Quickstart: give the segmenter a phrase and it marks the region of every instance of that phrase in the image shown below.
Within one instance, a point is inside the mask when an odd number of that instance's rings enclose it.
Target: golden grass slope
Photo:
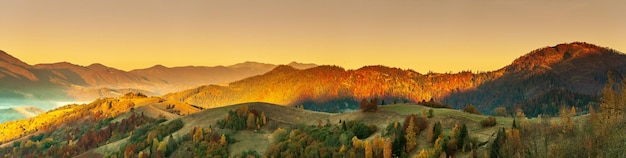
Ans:
[[[3,143],[41,131],[48,130],[61,129],[67,123],[78,123],[94,119],[122,116],[128,112],[136,109],[140,112],[144,112],[157,119],[160,115],[166,116],[171,119],[178,118],[178,116],[165,110],[166,105],[176,105],[170,110],[179,110],[181,115],[185,115],[195,113],[201,111],[188,104],[174,101],[168,101],[158,97],[143,97],[127,98],[123,97],[121,98],[110,98],[98,99],[88,104],[71,104],[46,112],[32,118],[7,122],[0,124],[0,142]]]
[[[276,128],[281,128],[288,129],[298,124],[311,125],[317,125],[321,122],[324,123],[339,124],[339,120],[346,121],[358,120],[368,124],[376,125],[379,130],[367,139],[370,139],[377,135],[381,136],[386,126],[394,122],[403,122],[406,116],[413,114],[421,115],[423,110],[427,110],[432,109],[424,106],[409,104],[403,104],[380,106],[379,111],[365,113],[358,111],[334,114],[307,110],[267,103],[255,102],[251,103],[246,103],[209,109],[193,114],[181,118],[185,124],[183,128],[173,134],[174,138],[179,138],[188,133],[195,127],[211,128],[220,132],[232,134],[238,142],[232,144],[229,148],[229,152],[236,155],[244,151],[253,150],[262,155],[271,144],[273,139],[272,134]],[[476,115],[463,112],[458,110],[446,109],[433,109],[436,117],[428,119],[428,124],[433,124],[436,122],[441,122],[445,131],[449,131],[456,124],[467,124],[471,136],[478,138],[479,141],[484,142],[493,139],[492,136],[497,130],[503,127],[510,127],[512,122],[512,118],[497,117],[498,124],[494,127],[482,128],[480,125],[480,121],[489,116]],[[258,131],[245,130],[236,132],[228,129],[219,129],[216,125],[217,121],[225,118],[228,114],[228,110],[235,110],[243,105],[260,112],[264,112],[268,119],[268,125],[262,128]],[[426,146],[426,134],[421,134],[419,144]]]

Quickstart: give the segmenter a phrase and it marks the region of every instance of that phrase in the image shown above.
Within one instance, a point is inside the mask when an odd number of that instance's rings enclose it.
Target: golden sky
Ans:
[[[286,64],[292,61],[322,64],[337,65],[350,69],[358,68],[367,65],[384,65],[423,72],[455,72],[464,70],[487,71],[498,69],[510,63],[516,58],[537,48],[576,41],[584,41],[626,52],[626,1],[620,0],[381,0],[136,0],[1,0],[0,5],[0,49],[30,64],[66,61],[81,65],[99,63],[125,70],[149,67],[158,64],[169,66],[201,65],[206,66],[229,65],[246,61],[254,61],[277,64]]]

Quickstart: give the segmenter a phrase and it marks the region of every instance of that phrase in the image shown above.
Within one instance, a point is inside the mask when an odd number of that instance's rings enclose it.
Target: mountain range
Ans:
[[[572,106],[586,110],[588,105],[597,106],[600,92],[607,79],[607,71],[614,71],[620,74],[626,73],[626,55],[614,50],[582,42],[575,42],[537,49],[515,60],[509,65],[494,71],[478,73],[467,72],[451,73],[437,73],[421,74],[415,71],[381,66],[368,66],[355,70],[348,70],[335,66],[322,66],[301,70],[286,66],[280,66],[265,74],[230,83],[228,86],[210,85],[165,95],[165,98],[181,101],[206,108],[257,101],[290,106],[302,105],[307,109],[330,112],[337,112],[348,109],[357,109],[361,100],[377,98],[382,102],[390,103],[399,102],[422,102],[431,100],[448,104],[455,108],[460,108],[472,104],[484,113],[491,113],[494,108],[502,106],[508,108],[510,113],[519,108],[524,110],[531,116],[542,114],[556,114],[559,108]]]
[[[362,99],[378,98],[386,103],[435,101],[448,104],[455,108],[461,108],[470,104],[475,105],[482,113],[490,113],[494,108],[504,106],[511,112],[515,109],[523,109],[533,116],[541,113],[555,114],[561,106],[585,107],[589,105],[598,106],[599,93],[607,79],[606,75],[608,71],[613,71],[617,74],[626,74],[626,55],[615,50],[582,42],[574,42],[537,49],[515,60],[510,64],[494,71],[475,73],[467,71],[455,73],[434,73],[422,74],[418,72],[383,66],[367,66],[354,70],[347,70],[338,66],[292,63],[280,66],[253,62],[248,62],[227,66],[206,67],[200,66],[175,67],[169,68],[161,65],[129,71],[124,71],[98,64],[93,64],[85,67],[65,62],[50,64],[29,65],[11,56],[4,52],[0,52],[0,83],[7,86],[0,87],[0,97],[9,102],[17,100],[51,100],[58,99],[86,101],[101,97],[115,97],[128,92],[140,92],[150,95],[161,95],[167,93],[164,98],[188,103],[199,107],[210,108],[249,102],[263,102],[291,106],[301,105],[305,108],[321,111],[334,112],[356,109]]]
[[[150,95],[161,95],[167,93],[174,92],[209,84],[223,84],[262,74],[271,70],[278,65],[253,62],[246,62],[229,66],[217,66],[213,67],[201,66],[169,67],[158,65],[149,68],[124,71],[96,63],[88,66],[82,66],[66,62],[30,65],[10,55],[4,51],[0,51],[0,86],[0,97],[3,101],[0,107],[8,107],[18,105],[29,105],[38,106],[44,109],[50,109],[57,106],[54,102],[83,102],[105,97],[116,97],[129,92],[139,92]],[[294,62],[287,64],[297,68],[304,69],[317,66],[313,64],[305,64]]]
[[[624,126],[620,113],[607,108],[619,103],[619,99],[605,99],[598,113],[590,110],[586,115],[587,106],[597,106],[606,82],[612,78],[618,85],[610,88],[623,88],[626,84],[622,75],[626,70],[626,55],[615,50],[581,42],[575,42],[537,49],[515,60],[511,64],[497,70],[486,72],[433,73],[423,74],[410,70],[380,66],[368,66],[354,70],[346,70],[340,67],[307,65],[295,69],[299,64],[274,66],[263,64],[254,68],[271,68],[268,72],[233,82],[207,85],[159,96],[147,96],[143,93],[129,92],[121,96],[100,98],[85,104],[70,104],[44,112],[34,107],[23,107],[0,110],[2,119],[13,117],[21,120],[0,123],[0,154],[9,157],[205,157],[211,156],[224,157],[299,157],[305,155],[320,155],[346,157],[385,157],[400,156],[415,157],[422,154],[462,157],[507,153],[507,158],[524,153],[531,157],[556,157],[560,154],[575,157],[595,152],[596,157],[619,157],[625,138],[620,133]],[[87,67],[77,66],[67,63],[31,66],[5,54],[0,64],[14,69],[1,69],[3,81],[21,81],[14,84],[32,83],[32,87],[49,84],[51,89],[66,93],[65,89],[53,89],[59,87],[106,85],[115,87],[118,80],[127,79],[124,83],[157,83],[165,85],[195,81],[178,79],[167,74],[186,75],[173,68],[157,67],[127,72],[95,64]],[[511,112],[521,108],[527,115],[545,114],[550,115],[560,112],[558,117],[543,117],[539,119],[527,119],[524,114],[487,116],[473,110],[460,110],[441,108],[440,104],[448,104],[457,109],[472,104],[483,113],[488,113],[496,107],[506,107]],[[96,80],[83,79],[80,75],[70,77],[66,71],[83,73]],[[371,111],[354,111],[364,103],[374,107]],[[463,140],[469,146],[458,148],[458,140]],[[624,96],[622,91],[612,91],[618,97]],[[108,88],[102,91],[122,91],[117,89]],[[117,75],[103,75],[102,70]],[[64,80],[49,80],[53,76]],[[3,82],[3,88],[10,86]],[[26,119],[22,116],[35,116]]]

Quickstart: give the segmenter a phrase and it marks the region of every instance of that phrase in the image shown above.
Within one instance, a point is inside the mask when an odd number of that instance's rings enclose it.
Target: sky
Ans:
[[[389,0],[145,0],[0,0],[0,49],[30,64],[51,63],[65,61],[85,66],[94,63],[98,63],[124,70],[150,67],[157,64],[168,66],[203,66],[230,65],[247,61],[253,61],[276,64],[286,64],[292,61],[341,66],[348,69],[355,69],[367,65],[383,65],[425,72],[491,71],[501,68],[520,56],[538,48],[577,41],[583,41],[625,52],[626,48],[626,1],[619,0]]]

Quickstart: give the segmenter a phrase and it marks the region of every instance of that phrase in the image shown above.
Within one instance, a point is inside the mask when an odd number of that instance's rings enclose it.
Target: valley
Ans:
[[[48,93],[52,96],[98,98],[89,102],[62,106],[48,110],[35,107],[18,107],[1,111],[4,122],[0,124],[0,156],[5,157],[303,157],[311,155],[315,157],[531,157],[616,157],[625,146],[618,143],[626,139],[620,129],[626,125],[624,110],[626,83],[626,55],[612,49],[581,42],[576,42],[537,49],[519,58],[509,65],[497,70],[485,72],[433,73],[423,74],[410,70],[380,66],[366,66],[352,71],[336,66],[293,63],[279,66],[249,62],[229,67],[250,76],[239,80],[220,84],[202,77],[211,73],[194,74],[213,68],[201,67],[168,68],[161,66],[127,72],[99,65],[84,67],[66,63],[30,66],[7,54],[2,56],[4,65],[0,82],[28,85],[3,87],[5,97],[16,99],[7,89],[18,88],[26,92],[35,87],[48,87],[30,98],[45,99]],[[173,87],[200,85],[182,91]],[[166,89],[173,92],[161,95],[162,91],[157,89]]]

